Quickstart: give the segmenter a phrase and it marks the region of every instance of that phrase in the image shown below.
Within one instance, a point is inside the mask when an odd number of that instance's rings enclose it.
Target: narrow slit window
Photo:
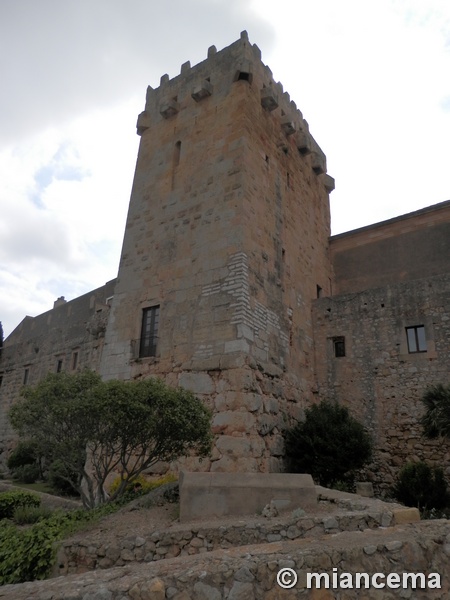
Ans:
[[[408,353],[418,353],[427,351],[427,344],[426,340],[425,327],[422,325],[418,326],[408,327],[407,326],[406,331],[408,347]]]
[[[175,168],[179,165],[180,161],[181,153],[181,141],[177,141],[175,145],[174,151],[173,164],[174,168]]]
[[[146,357],[155,357],[157,352],[157,347],[159,324],[159,305],[143,309],[139,357],[143,358]]]
[[[77,351],[72,353],[72,370],[76,370],[78,366],[78,362],[79,354]]]
[[[24,372],[23,381],[23,385],[27,385],[29,380],[29,368],[25,368]]]
[[[63,360],[59,359],[57,362],[56,372],[59,373],[62,371],[63,364]]]

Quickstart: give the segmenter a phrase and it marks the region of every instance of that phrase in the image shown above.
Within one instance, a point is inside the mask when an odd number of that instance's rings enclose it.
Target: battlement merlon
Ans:
[[[149,86],[147,90],[145,110],[138,116],[137,127],[137,135],[142,135],[155,124],[164,120],[173,119],[179,113],[193,104],[199,105],[211,96],[222,98],[230,93],[233,85],[242,79],[260,91],[260,102],[263,109],[278,118],[282,130],[286,137],[292,137],[301,155],[310,155],[311,165],[316,175],[322,175],[324,184],[329,193],[334,189],[334,179],[326,173],[326,156],[309,132],[309,126],[296,104],[284,90],[281,82],[275,82],[270,68],[262,62],[260,48],[255,44],[250,44],[247,32],[243,31],[239,39],[229,46],[219,51],[212,45],[208,50],[208,55],[205,60],[192,67],[188,61],[183,64],[179,75],[171,79],[165,73],[161,78],[159,87],[155,89]]]

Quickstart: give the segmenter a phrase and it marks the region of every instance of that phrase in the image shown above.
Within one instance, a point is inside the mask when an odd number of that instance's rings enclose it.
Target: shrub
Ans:
[[[39,522],[24,530],[19,530],[11,524],[2,525],[0,539],[0,585],[43,579],[47,576],[54,561],[56,552],[55,541],[60,540],[64,532],[65,516],[57,513],[54,517]]]
[[[362,425],[351,416],[347,408],[334,403],[324,401],[305,410],[306,417],[304,422],[298,423],[292,428],[285,431],[284,436],[287,462],[291,472],[310,473],[314,479],[324,486],[331,486],[337,482],[347,481],[352,478],[354,471],[360,468],[370,460],[372,448],[370,436]]]
[[[0,585],[19,583],[47,577],[54,563],[57,549],[57,542],[89,522],[111,513],[118,509],[118,504],[111,503],[90,511],[86,511],[81,509],[69,512],[56,511],[48,518],[44,518],[27,529],[21,530],[7,520],[0,521]]]
[[[50,508],[42,506],[18,506],[14,511],[12,519],[17,525],[21,525],[32,524],[37,522],[42,519],[46,519],[50,517],[53,511]]]
[[[126,486],[125,492],[128,497],[134,494],[145,494],[160,486],[177,480],[176,476],[170,473],[150,482],[144,475],[141,474],[131,480]],[[111,495],[117,490],[121,482],[120,476],[117,476],[111,485],[109,491]]]
[[[17,446],[12,452],[9,457],[7,463],[8,469],[13,472],[19,468],[28,465],[37,464],[38,459],[37,446],[34,442],[28,441],[21,441]]]
[[[35,483],[39,479],[40,473],[39,466],[35,463],[33,464],[26,464],[22,466],[18,467],[14,470],[14,478],[18,481],[24,483]]]
[[[39,496],[30,492],[18,490],[2,493],[0,495],[0,519],[8,519],[13,517],[14,512],[17,507],[30,506],[39,507],[41,501]]]
[[[394,495],[397,500],[408,506],[412,506],[417,507],[421,511],[433,509],[444,509],[449,503],[449,496],[443,470],[437,467],[431,467],[424,462],[406,464],[401,470],[393,490]]]

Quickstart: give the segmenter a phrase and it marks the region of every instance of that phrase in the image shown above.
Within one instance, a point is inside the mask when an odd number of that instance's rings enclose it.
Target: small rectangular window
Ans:
[[[29,380],[29,369],[25,367],[23,381],[23,385],[27,385]]]
[[[408,346],[408,353],[418,353],[427,351],[427,344],[426,339],[425,328],[422,324],[421,326],[406,327],[406,331]]]
[[[79,354],[76,350],[72,355],[72,370],[76,370],[78,365],[78,362]]]
[[[143,309],[139,357],[152,357],[156,356],[159,324],[159,305]]]
[[[341,336],[333,339],[334,353],[335,357],[345,357],[345,337]]]
[[[0,388],[2,386],[3,380],[3,375],[0,375]]]
[[[62,371],[63,361],[62,359],[59,359],[57,362],[56,372],[59,373]]]

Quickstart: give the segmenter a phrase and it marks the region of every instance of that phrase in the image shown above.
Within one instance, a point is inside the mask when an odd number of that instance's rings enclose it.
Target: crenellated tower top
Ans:
[[[271,69],[261,61],[261,51],[257,45],[250,43],[247,32],[242,31],[239,39],[219,52],[214,45],[208,49],[207,59],[191,67],[190,60],[182,64],[180,74],[170,79],[168,74],[161,75],[159,88],[154,89],[148,85],[145,109],[139,116],[137,122],[137,134],[141,135],[162,120],[176,120],[177,116],[187,109],[192,109],[194,105],[200,106],[203,101],[214,95],[223,97],[229,94],[233,85],[240,81],[245,81],[259,91],[261,107],[272,115],[278,122],[278,126],[290,144],[294,144],[301,156],[309,156],[311,167],[316,175],[324,175],[323,182],[328,192],[334,190],[334,179],[326,174],[326,156],[309,131],[309,127],[301,112],[281,83],[275,81]]]

